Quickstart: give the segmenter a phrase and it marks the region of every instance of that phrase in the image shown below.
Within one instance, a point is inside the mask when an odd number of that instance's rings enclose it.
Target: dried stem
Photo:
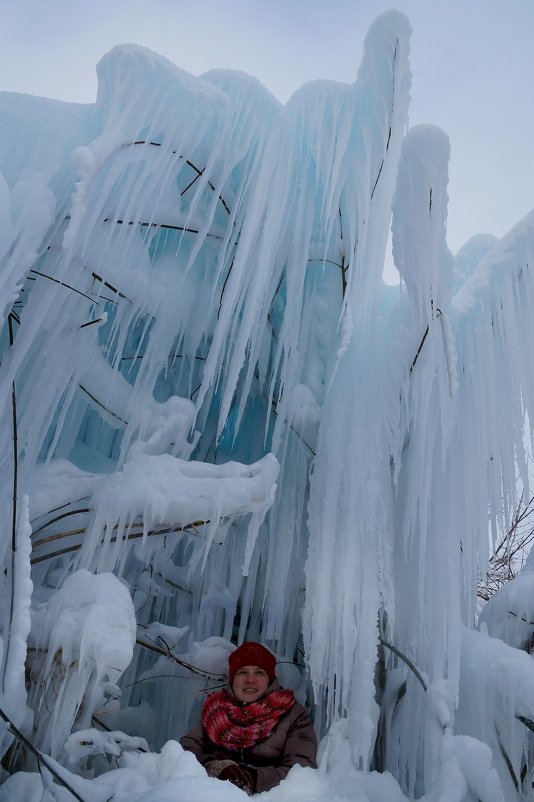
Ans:
[[[71,793],[78,802],[85,802],[66,780],[65,781],[56,770],[49,762],[46,756],[37,749],[18,729],[0,707],[0,717],[7,725],[11,733],[23,744],[27,747],[37,760],[39,764],[42,764],[59,783]]]
[[[225,675],[209,672],[201,669],[177,657],[172,653],[171,649],[162,637],[159,636],[165,647],[165,648],[160,647],[156,642],[149,638],[150,643],[137,637],[136,643],[141,646],[164,656],[193,673],[208,679],[213,679],[221,681],[226,679]]]

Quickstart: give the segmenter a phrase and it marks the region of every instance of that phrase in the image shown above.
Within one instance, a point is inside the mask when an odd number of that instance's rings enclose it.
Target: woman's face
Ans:
[[[257,666],[243,666],[237,670],[234,676],[232,688],[236,697],[240,702],[247,703],[253,702],[260,698],[265,692],[269,685],[269,678],[267,672]]]

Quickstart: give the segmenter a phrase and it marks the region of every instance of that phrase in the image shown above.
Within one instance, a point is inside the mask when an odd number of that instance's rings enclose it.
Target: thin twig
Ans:
[[[126,688],[130,688],[135,686],[140,683],[154,681],[160,679],[171,679],[184,681],[198,681],[196,677],[179,675],[180,674],[159,674],[151,676],[143,676],[136,680],[124,686]],[[197,693],[204,692],[205,690],[209,690],[211,688],[202,688],[194,692]],[[214,688],[225,687],[227,683],[221,685],[213,686]]]
[[[120,361],[133,361],[144,358],[145,354],[137,354],[132,356],[128,355],[120,357]],[[180,359],[182,358],[189,359],[191,358],[188,354],[185,355],[181,353],[171,353],[167,355],[167,359]],[[198,355],[192,356],[193,360],[206,361],[206,357]]]
[[[426,693],[427,690],[427,686],[421,674],[416,667],[413,662],[396,647],[391,644],[381,637],[380,636],[379,640],[381,644],[389,649],[401,659],[412,671],[419,681],[423,688]]]
[[[214,690],[218,690],[226,687],[228,683],[226,681],[225,683],[200,689],[196,693],[201,693],[210,691]]]
[[[94,722],[99,726],[105,731],[111,733],[114,731],[108,726],[98,717],[93,713],[91,717],[93,722]],[[142,747],[138,746],[133,749],[143,753],[147,753],[147,750]]]
[[[500,739],[498,731],[496,729],[497,737],[497,742],[502,756],[504,760],[509,772],[514,785],[517,791],[519,788],[519,782],[516,775],[511,761],[509,756],[503,746]]]
[[[18,447],[16,391],[15,382],[13,379],[12,386],[12,426],[13,448],[13,471],[12,494],[12,516],[11,539],[11,576],[9,621],[7,633],[8,634],[6,648],[6,652],[4,662],[4,671],[2,677],[2,688],[5,693],[5,677],[9,661],[10,647],[12,642],[11,629],[13,621],[15,602],[15,564],[17,545],[17,506],[18,484]],[[8,321],[10,348],[14,341],[12,323],[12,316],[8,315]]]
[[[112,729],[103,722],[93,713],[91,717],[94,722],[104,730],[107,732],[112,732]]]
[[[161,147],[163,143],[147,140],[137,140],[123,145],[122,148],[139,145],[143,145],[147,144],[156,147]],[[193,163],[186,158],[185,163],[193,169],[197,174],[197,178],[204,174],[205,168],[201,170]],[[223,197],[220,194],[218,197],[229,216],[230,214],[230,210]],[[207,181],[208,185],[212,191],[215,191],[215,187],[211,181]],[[183,159],[183,157],[179,155],[176,150],[172,150],[172,155],[177,155],[179,159]],[[185,192],[190,187],[186,187]]]
[[[342,297],[344,298],[346,293],[347,285],[346,273],[347,273],[349,267],[349,263],[345,264],[345,253],[343,252],[341,256],[341,265],[342,291]]]
[[[414,368],[423,347],[426,339],[429,332],[429,324],[427,324],[426,328],[420,343],[417,351],[411,365],[409,373],[411,374]]]
[[[32,532],[33,538],[42,531],[58,521],[76,514],[89,513],[91,509],[87,508],[82,508],[78,509],[72,510],[55,517],[43,524],[38,528]]]
[[[217,314],[217,318],[219,318],[222,306],[224,296],[226,288],[234,263],[235,259],[235,255],[234,255],[225,277],[221,291],[218,310]]]
[[[390,122],[384,156],[383,156],[377,176],[371,193],[370,200],[372,200],[380,178],[384,166],[386,155],[388,151],[390,143],[392,131],[391,122]],[[392,73],[392,91],[391,114],[390,121],[392,118],[394,109],[395,97],[395,66],[397,57],[398,45],[398,40],[397,40],[393,54]]]
[[[66,780],[63,778],[49,762],[47,757],[36,748],[18,729],[0,707],[0,716],[7,725],[10,732],[22,743],[27,747],[37,760],[39,764],[43,764],[46,768],[59,783],[71,793],[78,802],[85,802]]]
[[[41,272],[31,268],[30,272],[45,278],[66,288],[71,290],[85,298],[90,301],[94,304],[99,305],[99,303],[96,299],[89,296],[84,293],[78,289],[66,283],[47,274]]]
[[[427,324],[426,328],[420,343],[417,351],[411,365],[409,373],[411,374],[414,368],[425,342],[429,332],[429,324]],[[435,318],[440,317],[442,314],[441,309],[437,308]],[[433,309],[433,303],[432,306]]]
[[[81,329],[86,328],[95,324],[100,323],[104,320],[101,316],[100,318],[94,319],[85,323],[80,325],[79,328]]]
[[[171,534],[182,532],[191,533],[191,531],[198,535],[197,526],[207,525],[212,521],[208,520],[204,521],[198,520],[182,526],[170,526],[158,529],[150,530],[146,533],[146,537]],[[37,549],[41,545],[75,535],[84,534],[87,529],[81,528],[53,534],[41,539],[33,544],[33,550]],[[82,543],[77,544],[37,557],[31,559],[31,565],[81,549]],[[122,541],[128,541],[145,537],[142,522],[129,524],[129,529],[136,528],[141,528],[141,531],[137,532],[128,531]],[[117,536],[112,536],[109,540],[101,539],[101,545],[109,544],[117,542]],[[116,530],[120,527],[116,523],[112,530]]]
[[[68,501],[56,507],[49,510],[41,515],[36,516],[29,522],[31,523],[44,515],[49,515],[71,505],[72,504],[76,504],[87,500],[91,497],[89,495],[77,499],[73,501]]]
[[[528,718],[521,715],[516,714],[515,718],[525,725],[528,729],[534,733],[534,721]]]
[[[202,670],[193,665],[182,660],[174,655],[166,644],[167,648],[165,649],[162,648],[149,638],[150,643],[137,638],[136,643],[141,646],[164,656],[197,675],[210,679],[222,680],[226,679],[225,675],[215,673]],[[165,643],[162,637],[161,640]]]
[[[116,288],[93,271],[91,275],[93,279],[100,282],[107,288],[116,293],[119,297],[124,299],[132,303],[131,299],[130,299]]]
[[[276,665],[287,664],[294,665],[295,667],[304,669],[305,665],[297,663],[294,661],[286,660],[282,660],[284,661],[278,661],[277,660]]]
[[[132,226],[137,225],[143,228],[154,228],[179,231],[186,233],[199,234],[201,230],[188,227],[169,224],[164,224],[155,222],[135,221],[133,220],[127,221],[120,219],[113,220],[112,218],[105,218],[103,222],[114,222],[119,225],[125,225]],[[219,240],[224,238],[220,235],[214,234],[207,232],[204,236]]]
[[[509,615],[511,615],[514,617],[518,618],[522,621],[531,625],[534,626],[534,622],[529,620],[525,617],[521,616],[519,616],[515,613],[511,611],[508,611]]]
[[[79,384],[79,388],[95,403],[107,413],[125,425],[127,425],[127,421],[126,421],[118,415],[109,409],[101,402],[88,391],[83,385]]]

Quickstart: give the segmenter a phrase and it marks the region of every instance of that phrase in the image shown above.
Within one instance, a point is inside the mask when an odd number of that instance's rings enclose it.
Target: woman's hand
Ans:
[[[228,781],[245,791],[249,795],[253,793],[255,788],[255,773],[253,769],[251,769],[243,764],[237,764],[235,763],[224,768],[219,775],[219,779]]]

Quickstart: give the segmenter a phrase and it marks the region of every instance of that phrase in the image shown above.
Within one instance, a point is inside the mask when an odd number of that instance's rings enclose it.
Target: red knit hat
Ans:
[[[229,684],[232,685],[235,674],[238,669],[244,666],[256,666],[264,670],[268,675],[270,682],[275,679],[276,671],[276,658],[270,651],[260,644],[256,642],[245,642],[229,655]]]

